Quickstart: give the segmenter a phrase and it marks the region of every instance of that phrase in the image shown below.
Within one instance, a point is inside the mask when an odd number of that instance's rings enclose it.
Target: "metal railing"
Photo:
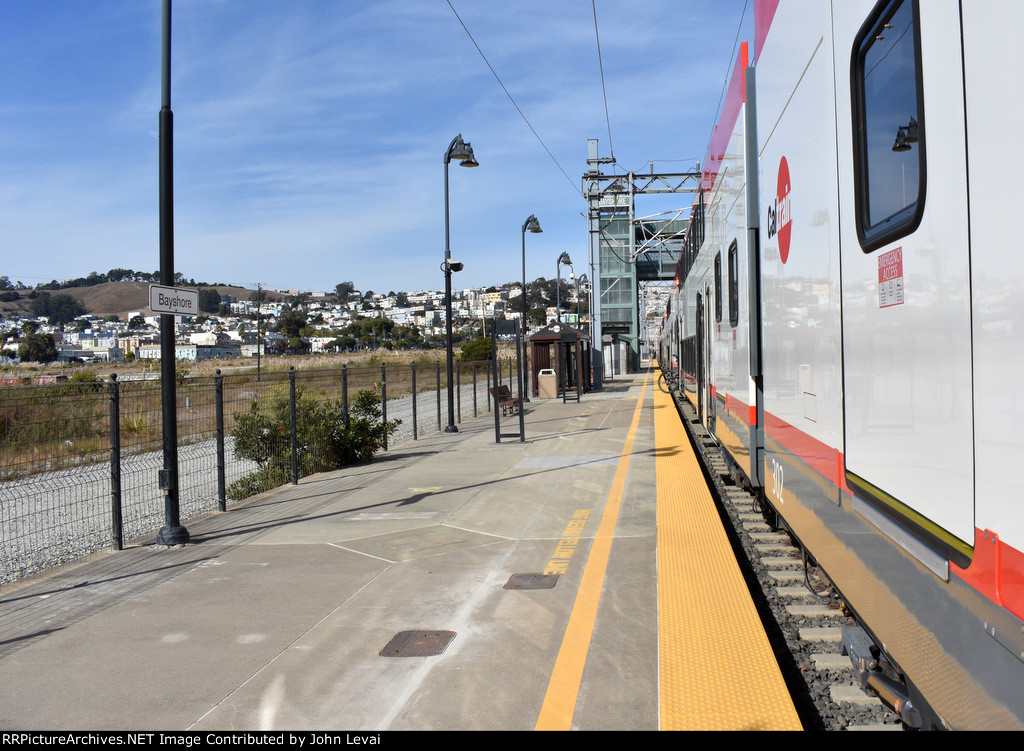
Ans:
[[[164,523],[164,500],[157,481],[162,464],[161,381],[112,381],[0,387],[0,587],[77,558],[155,534]],[[359,391],[374,390],[380,397],[381,421],[401,421],[385,443],[385,449],[444,429],[442,415],[446,415],[447,384],[441,363],[262,372],[259,378],[251,373],[179,378],[177,393],[180,519],[184,521],[221,509],[252,495],[255,484],[245,480],[261,469],[261,463],[240,455],[235,446],[241,417],[254,410],[269,417],[286,405],[291,453],[291,482],[296,482],[311,467],[323,466],[308,456],[322,449],[298,438],[296,403],[334,404],[346,422]],[[458,422],[491,411],[491,369],[488,363],[458,363],[455,372],[455,412]],[[513,384],[515,364],[511,357],[498,363],[501,381]]]

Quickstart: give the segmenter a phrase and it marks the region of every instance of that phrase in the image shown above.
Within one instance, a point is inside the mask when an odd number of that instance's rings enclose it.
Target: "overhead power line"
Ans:
[[[612,143],[612,138],[607,96],[600,43],[596,10],[596,0],[592,0],[592,4],[594,20],[595,33],[601,82],[609,141],[609,154],[614,161],[614,149]]]
[[[453,6],[450,0],[446,0],[453,13],[469,37],[487,66],[515,108],[550,158],[573,187],[574,191],[582,195],[582,191],[569,176],[533,127],[492,66],[469,30]]]

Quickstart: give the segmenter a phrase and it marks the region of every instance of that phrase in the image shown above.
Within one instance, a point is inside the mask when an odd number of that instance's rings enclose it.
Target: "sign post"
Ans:
[[[176,363],[174,315],[183,311],[175,308],[179,301],[184,305],[191,300],[174,286],[173,205],[173,116],[170,104],[171,20],[171,0],[163,0],[162,13],[161,106],[159,114],[159,188],[160,286],[150,287],[150,301],[154,312],[160,312],[163,445],[164,466],[159,475],[159,486],[165,497],[165,525],[158,531],[157,544],[176,545],[189,543],[189,531],[180,524],[179,509],[176,389]],[[193,305],[198,308],[198,292]],[[152,305],[155,294],[157,305]]]

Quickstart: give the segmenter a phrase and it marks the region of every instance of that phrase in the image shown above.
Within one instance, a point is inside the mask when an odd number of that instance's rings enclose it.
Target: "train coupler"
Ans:
[[[912,728],[920,728],[923,723],[921,715],[911,700],[910,693],[904,682],[894,675],[889,675],[885,668],[887,664],[879,648],[865,630],[858,626],[845,626],[842,631],[842,653],[850,658],[854,670],[857,675],[861,688],[877,695],[879,699],[895,711],[904,724]]]

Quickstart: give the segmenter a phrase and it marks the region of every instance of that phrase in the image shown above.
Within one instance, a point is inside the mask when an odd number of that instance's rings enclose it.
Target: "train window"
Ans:
[[[720,252],[715,255],[714,269],[715,275],[714,279],[715,313],[715,321],[721,323],[723,308],[722,301],[722,263],[721,254]]]
[[[924,205],[926,177],[924,118],[918,14],[918,0],[882,0],[862,27],[854,42],[851,70],[854,138],[854,164],[856,191],[858,237],[864,251],[869,252],[911,232],[919,225]]]
[[[736,240],[733,240],[730,246],[728,254],[729,292],[729,320],[731,326],[736,327],[739,321],[739,312],[738,308],[739,296],[738,261],[738,245]]]
[[[703,243],[704,237],[704,202],[703,191],[698,193],[697,211],[698,209],[697,222],[697,237],[698,247]]]

